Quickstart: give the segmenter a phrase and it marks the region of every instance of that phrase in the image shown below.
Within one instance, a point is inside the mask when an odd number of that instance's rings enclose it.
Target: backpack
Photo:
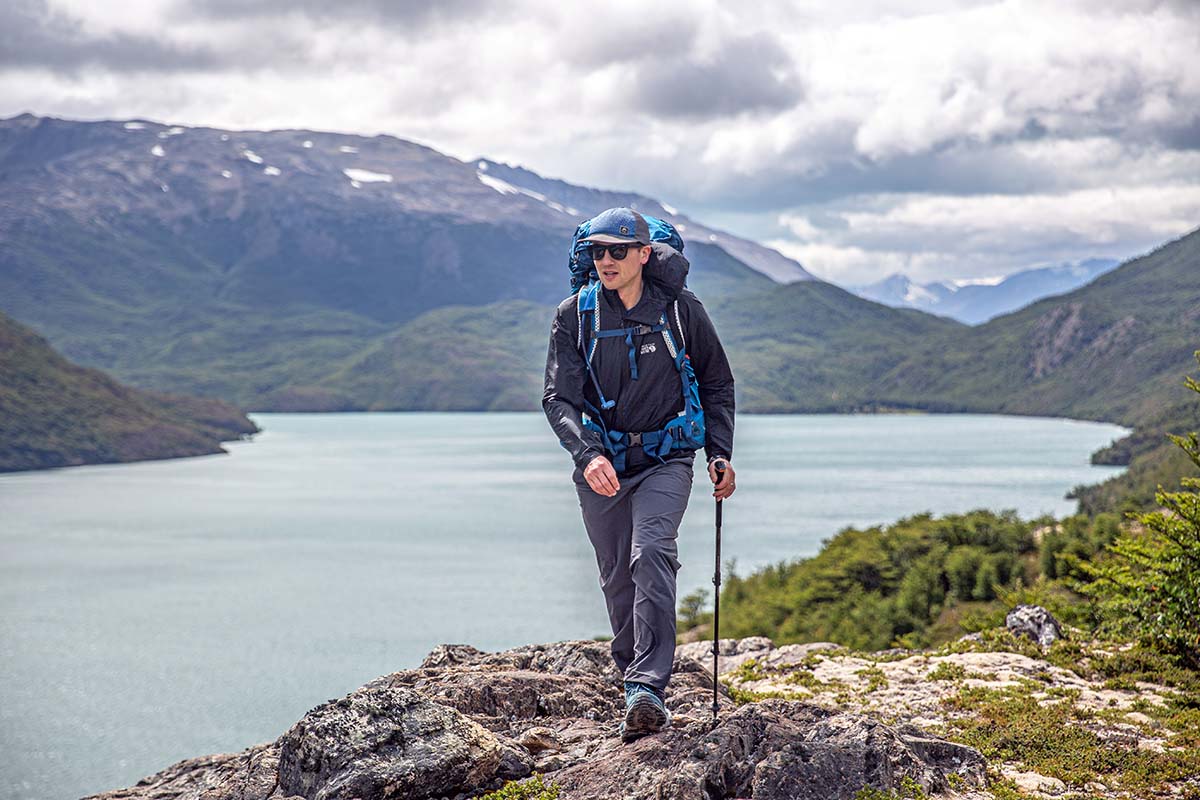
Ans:
[[[664,457],[673,450],[695,450],[705,446],[706,432],[703,410],[700,404],[698,383],[687,353],[677,301],[668,309],[664,309],[658,324],[612,329],[602,329],[597,295],[601,287],[590,253],[589,243],[579,241],[589,235],[589,221],[577,227],[572,242],[569,265],[572,277],[572,288],[577,294],[578,346],[603,410],[615,407],[615,401],[606,399],[593,366],[599,338],[623,336],[628,347],[631,379],[638,380],[634,336],[660,333],[680,377],[685,409],[658,431],[625,432],[608,429],[599,410],[585,400],[586,411],[582,419],[585,428],[599,435],[617,472],[625,470],[628,447],[641,446],[645,454],[665,463]],[[672,223],[642,214],[649,226],[652,243],[663,243],[682,253],[684,243]],[[680,335],[678,346],[672,330],[671,321]],[[673,311],[673,320],[668,320],[668,310]]]

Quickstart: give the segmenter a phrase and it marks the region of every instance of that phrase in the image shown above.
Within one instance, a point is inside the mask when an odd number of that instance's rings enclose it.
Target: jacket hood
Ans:
[[[643,269],[644,287],[642,297],[634,307],[624,312],[628,318],[652,325],[658,322],[666,306],[670,305],[684,288],[690,265],[688,260],[678,251],[663,242],[651,242],[651,257]],[[615,291],[606,289],[601,290],[613,308],[623,308]]]
[[[643,296],[635,308],[631,310],[630,316],[647,324],[653,324],[657,322],[664,309],[676,299],[684,287],[690,266],[689,261],[678,251],[663,242],[652,242],[652,255],[643,270],[644,287]]]
[[[649,282],[658,286],[665,294],[664,299],[668,302],[673,301],[684,287],[690,266],[689,261],[679,252],[664,242],[655,242],[651,244],[652,254],[643,272],[643,277]]]

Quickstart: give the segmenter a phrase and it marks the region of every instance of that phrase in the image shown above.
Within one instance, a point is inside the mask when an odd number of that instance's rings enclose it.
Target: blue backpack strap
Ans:
[[[669,432],[673,441],[660,445],[668,449],[673,446],[680,449],[698,449],[704,446],[706,438],[706,426],[699,396],[699,386],[686,349],[686,342],[676,300],[673,306],[664,311],[663,318],[664,327],[663,334],[664,341],[679,373],[684,404],[684,411],[664,428],[664,432]],[[677,346],[667,316],[672,316],[679,333],[681,343]]]
[[[632,339],[633,335],[646,335],[664,330],[665,321],[655,325],[640,325],[628,328],[597,330],[593,334],[597,339],[624,336],[625,343],[628,350],[629,367],[632,380],[638,380],[637,351]]]
[[[592,365],[598,339],[600,316],[596,296],[601,284],[597,282],[592,282],[579,290],[577,297],[578,345],[594,387],[601,402],[601,408],[606,410],[615,406],[615,401],[606,399]]]

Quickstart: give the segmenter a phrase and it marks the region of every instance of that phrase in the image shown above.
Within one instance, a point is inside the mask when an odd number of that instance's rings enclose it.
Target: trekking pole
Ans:
[[[718,668],[719,646],[719,597],[721,581],[721,546],[722,500],[718,498],[715,502],[715,520],[716,532],[715,565],[713,580],[714,590],[714,611],[713,634],[713,679],[712,724],[715,729],[718,716]],[[725,462],[718,461],[715,466],[717,480],[715,485],[720,483],[724,478],[725,468]]]

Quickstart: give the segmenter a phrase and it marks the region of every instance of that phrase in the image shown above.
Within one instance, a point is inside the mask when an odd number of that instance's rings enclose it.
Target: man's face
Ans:
[[[612,248],[621,249],[622,245],[593,245],[592,251],[595,268],[603,286],[607,289],[620,292],[636,287],[641,279],[643,267],[648,261],[651,250],[650,246],[633,243],[626,247],[625,258],[618,260],[613,257]],[[601,247],[604,251],[599,259],[594,256]]]

